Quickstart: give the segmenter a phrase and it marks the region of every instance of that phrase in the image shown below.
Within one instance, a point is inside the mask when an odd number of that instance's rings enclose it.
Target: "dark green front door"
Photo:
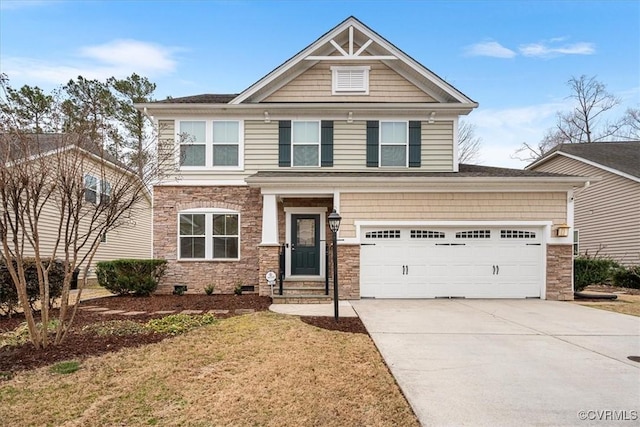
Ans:
[[[319,275],[320,271],[320,215],[308,214],[291,214],[291,275]]]

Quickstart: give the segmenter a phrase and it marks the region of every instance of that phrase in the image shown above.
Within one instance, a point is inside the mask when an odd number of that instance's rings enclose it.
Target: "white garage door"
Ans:
[[[381,227],[362,230],[362,240],[360,274],[361,297],[382,298],[426,298],[449,297],[484,298],[513,298],[540,297],[543,280],[543,247],[541,243],[541,229],[515,227],[487,228],[474,226],[458,228],[421,227],[405,228]]]

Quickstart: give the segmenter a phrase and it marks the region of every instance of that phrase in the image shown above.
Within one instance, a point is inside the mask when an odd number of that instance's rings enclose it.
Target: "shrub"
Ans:
[[[118,259],[118,260],[99,262],[97,263],[96,274],[99,284],[114,294],[124,295],[132,293],[136,295],[147,296],[154,292],[157,288],[160,279],[164,273],[166,266],[166,260],[160,259]]]
[[[621,268],[615,271],[613,275],[613,284],[616,286],[623,287],[627,288],[640,289],[640,265],[636,265],[628,268]]]
[[[242,295],[243,290],[242,289],[242,285],[243,284],[239,283],[235,286],[234,291],[235,295]]]
[[[206,295],[212,295],[214,292],[214,285],[212,284],[205,286],[204,291]]]
[[[5,260],[0,260],[0,311],[9,314],[13,313],[18,305],[18,295]],[[35,303],[40,300],[40,294],[36,262],[34,258],[25,258],[23,261],[27,286],[27,293],[30,305],[33,309]],[[60,260],[55,260],[49,271],[49,283],[50,305],[56,299],[61,296],[65,273],[64,261]],[[49,265],[49,261],[44,261],[43,264],[46,269]]]
[[[606,284],[610,282],[613,274],[621,266],[615,261],[608,258],[591,257],[586,255],[577,257],[574,261],[574,283],[575,291],[581,291],[586,287],[593,284]]]

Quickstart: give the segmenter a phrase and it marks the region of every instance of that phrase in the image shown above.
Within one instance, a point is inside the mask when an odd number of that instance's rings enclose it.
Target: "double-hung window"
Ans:
[[[292,166],[296,167],[307,166],[320,166],[320,122],[316,121],[294,121],[292,124],[292,142],[291,146],[293,159]]]
[[[179,214],[179,259],[214,260],[239,260],[239,214],[231,211],[201,211],[199,212],[184,212]]]
[[[380,155],[380,166],[399,167],[406,167],[408,163],[408,122],[403,122],[380,121],[380,139],[379,143]]]
[[[98,183],[99,181],[97,177],[90,175],[85,175],[84,180],[84,195],[85,201],[96,204],[98,200]]]
[[[179,126],[180,158],[180,165],[189,167],[192,166],[206,166],[206,121],[180,121]]]
[[[180,146],[179,163],[181,168],[186,169],[219,168],[242,168],[242,154],[243,127],[241,121],[233,120],[219,121],[195,120],[193,121],[178,121],[176,128],[176,137]]]
[[[110,201],[111,193],[111,184],[105,180],[101,180],[95,176],[88,174],[84,176],[84,200],[90,203],[96,204],[100,203],[105,204]]]
[[[212,134],[213,166],[239,166],[239,139],[240,135],[239,122],[235,121],[214,121],[212,124],[213,130]]]

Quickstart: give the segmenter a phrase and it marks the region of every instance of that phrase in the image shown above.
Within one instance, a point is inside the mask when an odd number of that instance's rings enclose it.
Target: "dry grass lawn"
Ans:
[[[575,302],[579,304],[595,308],[636,316],[640,316],[640,295],[630,295],[620,294],[616,300],[612,301],[582,301],[576,300]]]
[[[419,426],[416,419],[369,337],[365,335],[328,331],[305,324],[295,317],[263,312],[227,319],[160,343],[89,359],[83,362],[79,371],[66,375],[54,374],[47,368],[19,374],[9,381],[0,382],[0,419],[3,425],[122,426],[153,425],[176,426]]]

